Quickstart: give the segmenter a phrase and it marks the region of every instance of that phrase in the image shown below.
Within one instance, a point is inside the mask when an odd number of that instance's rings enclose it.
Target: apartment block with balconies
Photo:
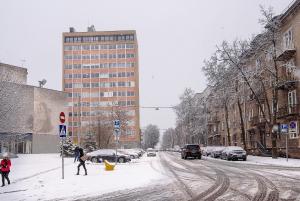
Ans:
[[[274,18],[279,25],[279,31],[276,35],[276,52],[271,44],[267,44],[266,33],[259,34],[253,40],[251,44],[251,48],[242,58],[244,65],[244,72],[258,75],[251,81],[253,86],[254,93],[245,85],[245,90],[244,94],[241,98],[243,119],[245,127],[247,148],[251,151],[257,152],[259,154],[269,153],[272,146],[272,118],[276,115],[276,122],[282,124],[289,124],[288,142],[290,155],[294,157],[300,157],[299,117],[300,111],[299,105],[300,101],[299,97],[300,93],[299,87],[300,75],[300,55],[299,51],[300,45],[300,0],[297,0],[280,15]],[[217,118],[213,116],[206,122],[212,133],[207,137],[213,139],[213,131],[218,124],[218,134],[220,134],[220,144],[228,145],[228,132],[229,130],[231,145],[243,146],[241,130],[241,122],[236,102],[229,103],[228,125],[228,131],[224,114],[224,108],[220,109],[221,105],[215,107],[211,107],[211,114],[218,113],[218,122],[213,118]],[[275,59],[278,70],[278,80],[275,80],[271,73],[261,68],[273,65]],[[285,135],[277,134],[277,145],[280,151],[285,152]],[[278,98],[277,107],[274,106],[273,93],[278,91]],[[212,139],[209,145],[218,145]]]
[[[127,148],[132,147],[136,147],[140,145],[140,129],[139,106],[139,77],[138,46],[136,32],[131,30],[121,31],[96,31],[94,26],[90,26],[87,32],[76,32],[74,28],[70,28],[70,32],[63,33],[63,58],[62,65],[63,79],[62,77],[63,90],[69,94],[68,101],[69,106],[68,123],[68,133],[76,144],[81,142],[83,137],[93,132],[92,128],[105,122],[113,124],[112,119],[118,119],[124,122],[117,114],[126,113],[126,125],[121,129],[120,140],[121,146]],[[115,140],[111,136],[107,143],[113,145]]]

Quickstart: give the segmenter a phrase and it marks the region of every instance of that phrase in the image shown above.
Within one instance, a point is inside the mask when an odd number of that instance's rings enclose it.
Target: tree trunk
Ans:
[[[275,159],[278,157],[277,144],[277,132],[272,132],[271,138],[272,140],[272,158]],[[277,124],[277,105],[278,95],[278,91],[275,87],[274,91],[274,95],[273,93],[274,100],[273,98],[274,102],[274,111],[272,120],[273,126]],[[271,129],[272,131],[272,128]]]
[[[231,146],[230,129],[229,130],[228,117],[228,107],[226,103],[224,104],[225,112],[225,119],[227,130],[227,136],[228,142],[228,146]]]
[[[238,103],[238,107],[240,116],[240,122],[241,136],[245,151],[247,151],[246,136],[245,131],[245,127],[244,123],[243,114],[240,101],[240,98],[238,98],[237,103]]]

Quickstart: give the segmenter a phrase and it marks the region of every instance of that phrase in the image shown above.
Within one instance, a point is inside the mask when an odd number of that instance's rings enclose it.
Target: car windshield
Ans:
[[[200,148],[199,145],[187,145],[187,149],[199,149]]]

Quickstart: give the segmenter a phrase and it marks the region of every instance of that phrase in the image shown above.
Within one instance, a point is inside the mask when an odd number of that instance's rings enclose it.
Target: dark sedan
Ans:
[[[202,154],[201,153],[200,146],[197,144],[186,144],[182,149],[181,154],[181,158],[184,159],[188,159],[186,158],[191,157],[201,159]]]

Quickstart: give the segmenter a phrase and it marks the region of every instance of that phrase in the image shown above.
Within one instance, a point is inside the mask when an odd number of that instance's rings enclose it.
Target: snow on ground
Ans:
[[[148,184],[163,181],[168,178],[164,174],[162,167],[159,161],[159,157],[148,157],[144,156],[129,163],[119,164],[116,166],[114,171],[104,171],[104,164],[99,164],[87,163],[86,166],[88,171],[88,175],[84,177],[84,171],[81,166],[80,175],[76,175],[78,162],[74,163],[72,158],[65,158],[65,179],[62,181],[61,158],[56,154],[32,154],[30,155],[20,155],[20,157],[12,160],[12,169],[10,175],[12,183],[11,185],[0,188],[0,200],[15,200],[47,200],[59,198],[65,200],[69,200],[81,198],[88,196],[99,195],[110,192],[138,187],[147,186]]]
[[[282,158],[272,159],[272,157],[265,157],[248,155],[247,157],[247,161],[234,161],[236,163],[240,163],[244,164],[244,163],[248,164],[265,165],[281,166],[286,167],[300,167],[300,159],[288,159],[288,161],[287,162],[286,158]],[[203,158],[215,160],[219,160],[221,159],[216,159],[209,157],[205,157]],[[233,161],[229,161],[227,162],[232,163]]]

